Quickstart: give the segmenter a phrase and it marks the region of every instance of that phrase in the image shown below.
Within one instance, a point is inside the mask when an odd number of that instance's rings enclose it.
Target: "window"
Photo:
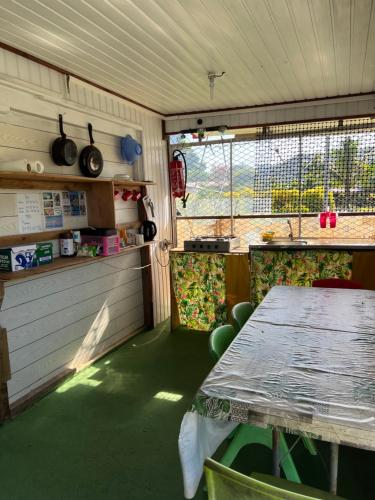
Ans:
[[[176,148],[182,149],[187,158],[187,191],[190,195],[185,209],[177,199],[176,208],[178,246],[182,247],[184,240],[196,235],[221,236],[233,234],[241,237],[241,244],[245,246],[252,240],[257,240],[262,232],[272,228],[280,238],[288,236],[289,230],[286,222],[288,218],[292,221],[294,232],[298,235],[299,215],[301,222],[300,232],[302,237],[345,238],[375,238],[375,121],[364,119],[308,124],[298,124],[260,128],[247,135],[208,136],[201,142],[191,140],[191,136],[174,136],[171,141],[171,152]],[[318,214],[328,208],[339,214],[336,229],[320,229]]]

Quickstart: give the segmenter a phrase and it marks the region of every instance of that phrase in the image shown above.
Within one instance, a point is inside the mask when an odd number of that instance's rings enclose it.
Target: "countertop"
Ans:
[[[300,239],[307,242],[307,244],[302,244],[297,241],[292,241],[288,238],[278,238],[270,242],[265,242],[258,240],[249,243],[249,250],[277,250],[279,249],[284,250],[288,249],[299,250],[322,250],[320,249],[333,250],[364,251],[375,250],[375,240],[361,239],[330,239],[305,238]]]
[[[375,240],[361,239],[334,239],[302,238],[302,241],[307,241],[307,244],[298,244],[298,240],[293,242],[288,239],[290,238],[276,238],[271,243],[262,241],[258,239],[251,241],[247,247],[243,246],[235,248],[230,252],[216,252],[224,255],[245,254],[252,250],[263,250],[267,251],[284,250],[320,250],[324,249],[327,250],[368,251],[375,250]],[[192,253],[178,247],[171,249],[171,252],[186,253]],[[195,252],[198,253],[213,253],[211,252]]]
[[[222,252],[218,251],[214,252],[200,251],[198,250],[193,252],[193,251],[184,250],[184,248],[178,247],[171,249],[170,252],[181,253],[206,253],[204,254],[216,253],[222,255],[244,254],[246,254],[249,252],[249,248],[246,246],[240,246],[242,247],[237,247],[232,250],[229,252]]]

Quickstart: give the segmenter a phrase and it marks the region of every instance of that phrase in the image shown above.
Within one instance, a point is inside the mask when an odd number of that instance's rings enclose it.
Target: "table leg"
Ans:
[[[336,495],[337,491],[337,487],[338,465],[339,445],[335,443],[331,443],[330,448],[331,446],[330,453],[330,493]]]
[[[273,475],[277,477],[280,477],[280,432],[278,431],[273,430],[272,433],[272,445],[273,467]]]

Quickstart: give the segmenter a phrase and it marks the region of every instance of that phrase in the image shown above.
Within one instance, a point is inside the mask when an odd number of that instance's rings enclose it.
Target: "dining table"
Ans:
[[[274,474],[278,475],[280,463],[278,436],[282,432],[330,442],[330,492],[336,494],[339,459],[339,446],[343,445],[375,451],[375,291],[363,290],[285,286],[275,286],[270,290],[205,379],[182,421],[179,438],[179,451],[183,474],[185,498],[194,498],[202,475],[204,458],[212,456],[220,445],[240,423],[273,429],[273,458]]]

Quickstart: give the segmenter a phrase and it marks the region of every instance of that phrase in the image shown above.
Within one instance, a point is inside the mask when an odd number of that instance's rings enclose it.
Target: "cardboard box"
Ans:
[[[32,268],[38,265],[37,261],[36,252],[36,244],[31,244],[27,245],[19,246],[8,248],[0,249],[0,270],[11,271],[19,271]]]
[[[53,247],[51,242],[45,242],[43,243],[36,243],[36,254],[38,265],[42,265],[50,263],[53,261]]]

